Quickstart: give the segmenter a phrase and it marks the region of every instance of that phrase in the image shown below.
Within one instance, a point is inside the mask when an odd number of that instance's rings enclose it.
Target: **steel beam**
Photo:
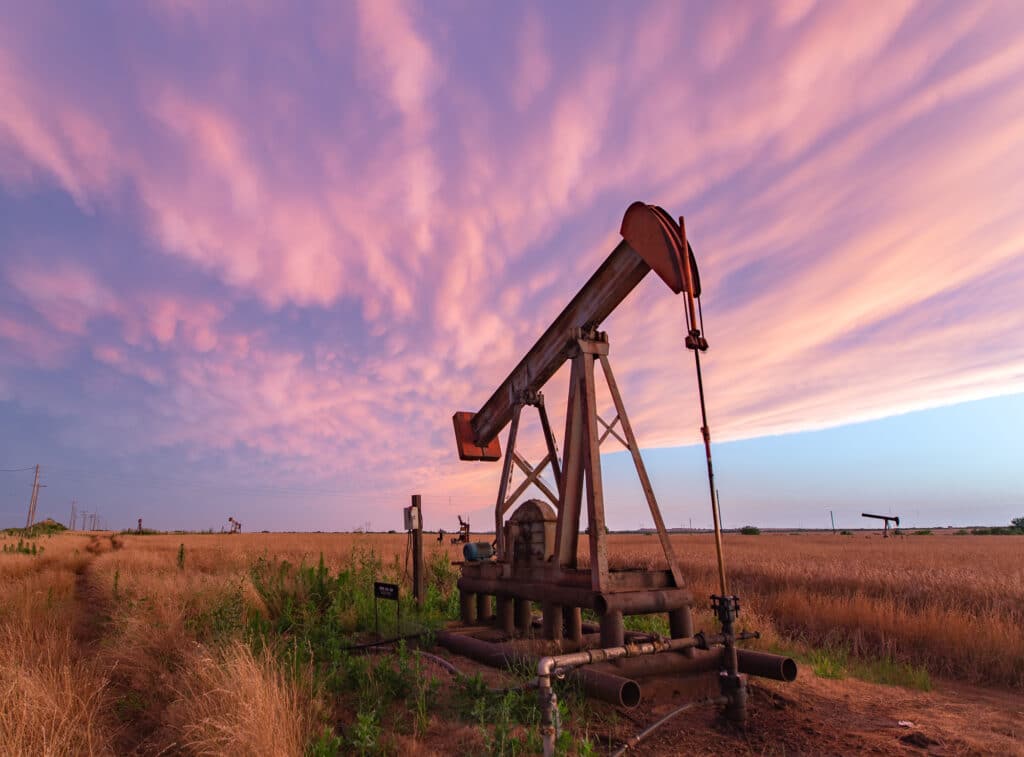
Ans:
[[[627,209],[621,228],[623,239],[583,286],[470,421],[471,442],[485,449],[511,420],[516,398],[523,391],[539,391],[571,354],[571,334],[576,329],[598,327],[653,268],[675,294],[685,289],[682,260],[682,240],[678,225],[660,208],[637,202]],[[699,293],[699,283],[694,283],[695,294]],[[491,456],[475,459],[495,459]],[[689,253],[693,265],[692,249]]]

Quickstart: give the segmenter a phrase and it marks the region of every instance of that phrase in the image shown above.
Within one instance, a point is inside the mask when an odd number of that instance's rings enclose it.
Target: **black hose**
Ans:
[[[422,631],[417,633],[402,635],[397,637],[343,647],[339,648],[339,651],[345,652],[365,650],[388,645],[403,641],[421,638],[429,633],[429,631]]]
[[[672,711],[632,737],[630,737],[620,749],[614,753],[612,757],[620,757],[628,750],[636,746],[667,722],[684,712],[699,706],[725,704],[728,700],[722,696],[689,702]]]

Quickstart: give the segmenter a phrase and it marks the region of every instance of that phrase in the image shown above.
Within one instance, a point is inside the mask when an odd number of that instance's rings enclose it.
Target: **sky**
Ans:
[[[706,331],[705,382],[725,525],[825,527],[830,509],[849,527],[862,509],[889,509],[924,524],[1001,524],[1024,512],[1024,306],[1024,11],[1018,2],[539,3],[437,2],[210,3],[185,0],[75,4],[0,0],[0,376],[0,470],[43,465],[39,513],[66,520],[72,498],[112,527],[215,528],[236,516],[248,530],[401,529],[401,507],[421,492],[427,527],[454,529],[456,512],[488,524],[500,473],[497,464],[458,462],[451,425],[454,410],[476,410],[614,246],[625,207],[642,199],[683,217],[700,266]],[[670,525],[709,524],[692,355],[683,348],[683,301],[650,275],[606,322],[613,367]],[[605,447],[607,514],[613,529],[650,523],[626,456]],[[33,472],[0,472],[0,522],[23,520]],[[544,390],[559,440],[567,378],[563,369]],[[522,451],[535,461],[542,446],[531,419]]]

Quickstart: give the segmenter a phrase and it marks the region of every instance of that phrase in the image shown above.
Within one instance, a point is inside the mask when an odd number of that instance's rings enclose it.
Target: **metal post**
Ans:
[[[412,505],[416,514],[416,519],[412,533],[413,537],[413,593],[418,607],[422,607],[424,599],[424,577],[423,554],[423,526],[421,502],[421,494],[412,495]]]
[[[486,623],[492,616],[490,595],[482,593],[476,594],[476,615],[478,623]]]
[[[474,593],[466,591],[460,591],[460,616],[461,620],[464,625],[473,625],[475,621],[476,597]]]
[[[562,606],[551,602],[544,602],[542,607],[543,617],[543,634],[544,638],[554,640],[561,640],[563,637],[563,615]]]
[[[512,597],[504,595],[497,595],[496,601],[497,624],[506,635],[510,637],[514,635],[515,627],[514,602]]]
[[[528,635],[532,626],[532,605],[529,599],[515,598],[514,602],[515,622],[516,628],[521,635]]]
[[[624,628],[623,615],[620,610],[609,610],[600,617],[600,626],[601,646],[605,648],[624,646]]]
[[[563,610],[565,634],[568,639],[576,644],[581,644],[583,635],[582,624],[582,614],[580,606],[566,607]]]

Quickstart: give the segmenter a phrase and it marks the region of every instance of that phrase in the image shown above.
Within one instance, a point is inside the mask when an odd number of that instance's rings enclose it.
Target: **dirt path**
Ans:
[[[109,622],[109,609],[99,591],[95,589],[90,580],[90,568],[95,557],[91,556],[79,564],[75,570],[74,596],[75,610],[71,632],[81,655],[94,653],[95,648],[102,636],[105,625]]]
[[[158,743],[166,697],[157,696],[159,692],[138,690],[129,671],[119,663],[117,652],[103,643],[109,632],[113,609],[109,598],[95,583],[93,564],[100,555],[121,548],[120,540],[111,536],[95,536],[85,549],[88,555],[75,569],[74,599],[75,609],[72,631],[78,654],[84,656],[102,655],[109,663],[110,732],[116,755],[177,754],[174,750]]]

